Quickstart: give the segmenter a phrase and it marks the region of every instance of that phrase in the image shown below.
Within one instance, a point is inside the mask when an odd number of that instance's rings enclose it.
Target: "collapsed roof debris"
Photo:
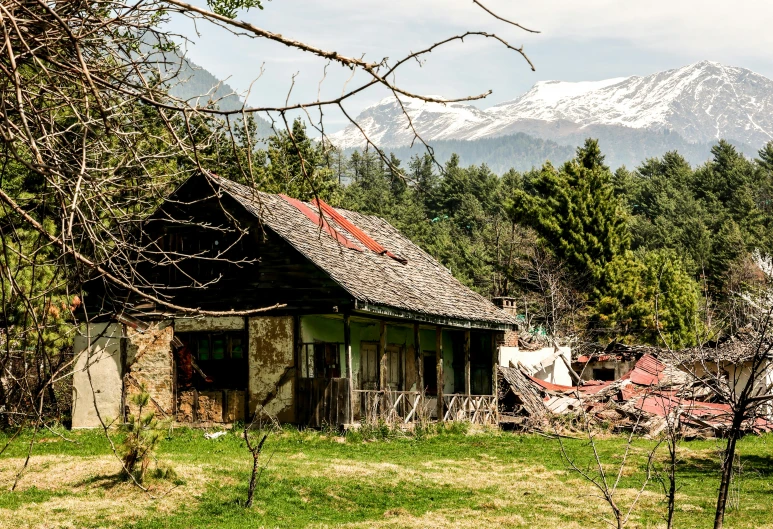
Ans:
[[[532,377],[523,366],[499,368],[499,393],[501,421],[529,429],[544,430],[549,428],[551,420],[563,415],[576,415],[597,426],[607,426],[616,431],[629,431],[635,427],[642,434],[653,437],[662,432],[668,424],[666,419],[671,416],[678,417],[681,430],[686,437],[720,437],[730,426],[731,409],[727,403],[714,402],[715,396],[702,381],[682,370],[674,363],[660,359],[648,351],[640,357],[631,371],[614,381],[590,381],[578,386],[561,386]],[[756,433],[773,430],[769,421],[762,417],[745,425],[745,431]]]

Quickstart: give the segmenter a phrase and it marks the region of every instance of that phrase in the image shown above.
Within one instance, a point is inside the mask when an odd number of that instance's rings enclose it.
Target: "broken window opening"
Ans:
[[[423,377],[425,389],[425,394],[428,396],[436,396],[438,392],[437,383],[437,374],[436,355],[434,350],[432,351],[424,350],[423,353],[424,357],[423,368]]]
[[[594,368],[592,371],[594,380],[605,381],[615,381],[615,369],[599,368]]]
[[[361,342],[360,349],[360,384],[362,390],[379,390],[380,372],[380,365],[379,344],[375,342]],[[387,344],[386,349],[386,386],[393,391],[403,391],[405,384],[405,354],[406,348],[404,344]]]
[[[303,343],[301,346],[301,357],[300,362],[301,372],[300,377],[306,379],[321,378],[328,379],[341,377],[341,372],[340,359],[344,343],[334,342],[324,342],[318,341],[311,343]]]
[[[198,390],[231,389],[244,389],[247,385],[247,373],[248,369],[245,351],[246,339],[244,331],[233,331],[229,332],[197,332],[181,333],[176,336],[183,342],[184,346],[177,359],[178,371],[178,385],[183,389],[194,388]]]

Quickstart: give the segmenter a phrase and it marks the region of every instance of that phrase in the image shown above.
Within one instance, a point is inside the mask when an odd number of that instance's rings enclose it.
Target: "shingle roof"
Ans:
[[[498,308],[485,298],[461,284],[448,270],[382,218],[336,208],[338,213],[391,253],[408,261],[405,265],[394,258],[369,250],[354,236],[328,216],[324,217],[331,227],[361,249],[347,248],[282,196],[255,191],[251,188],[214,175],[208,175],[212,182],[233,198],[339,284],[361,303],[427,315],[471,322],[484,322],[489,326],[510,327],[517,323],[513,317]],[[305,204],[315,212],[320,211],[316,205]]]

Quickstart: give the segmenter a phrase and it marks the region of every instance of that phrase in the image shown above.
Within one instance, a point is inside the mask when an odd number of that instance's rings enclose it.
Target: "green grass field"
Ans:
[[[232,433],[215,440],[203,439],[203,431],[178,429],[164,442],[152,467],[171,468],[174,475],[147,480],[152,492],[145,494],[117,476],[120,466],[99,431],[63,432],[73,443],[47,432],[35,443],[30,464],[14,493],[9,490],[26,454],[30,435],[18,437],[0,458],[0,527],[124,527],[129,528],[254,527],[554,527],[567,528],[604,527],[610,511],[590,484],[568,469],[557,441],[545,437],[493,431],[445,431],[419,439],[400,437],[366,442],[313,432],[284,431],[270,437],[265,447],[264,469],[251,510],[243,507],[252,459],[241,438]],[[740,444],[742,472],[735,484],[726,527],[773,527],[773,435],[744,438]],[[711,528],[718,474],[717,441],[684,442],[675,528]],[[632,515],[629,527],[664,527],[662,486],[653,480]],[[626,508],[639,487],[650,442],[637,440],[620,484],[619,501]],[[602,459],[613,470],[622,455],[626,440],[614,436],[597,442]],[[592,464],[587,442],[566,439],[567,452],[584,468]]]

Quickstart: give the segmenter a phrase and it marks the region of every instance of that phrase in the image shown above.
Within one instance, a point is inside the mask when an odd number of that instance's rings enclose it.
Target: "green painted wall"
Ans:
[[[301,316],[301,342],[306,343],[312,343],[316,340],[330,342],[344,343],[343,318],[332,318],[319,315]],[[378,342],[380,338],[380,322],[376,321],[370,322],[352,321],[351,328],[352,366],[355,381],[359,388],[360,352],[360,342]],[[444,393],[453,393],[454,372],[452,367],[453,353],[452,333],[444,330],[442,334],[444,366]],[[387,343],[405,345],[407,350],[413,346],[413,325],[404,326],[387,324]],[[423,351],[435,351],[435,331],[430,329],[420,329],[420,336]],[[340,363],[344,375],[345,366],[345,353],[342,346]]]

